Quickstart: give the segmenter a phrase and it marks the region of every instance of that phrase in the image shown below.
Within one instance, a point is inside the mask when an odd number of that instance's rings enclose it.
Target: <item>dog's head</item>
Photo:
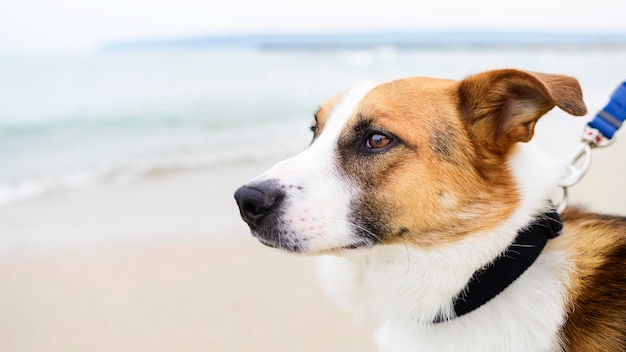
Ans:
[[[235,195],[242,217],[256,237],[264,244],[294,252],[319,253],[336,253],[383,244],[400,243],[423,248],[456,241],[470,233],[491,228],[510,215],[517,206],[519,194],[507,160],[519,142],[527,142],[532,138],[536,121],[555,105],[572,115],[580,116],[586,113],[579,84],[571,77],[506,69],[481,73],[459,81],[425,78],[410,78],[378,83],[368,83],[343,92],[323,104],[314,116],[313,141],[307,150],[278,164],[238,189]]]

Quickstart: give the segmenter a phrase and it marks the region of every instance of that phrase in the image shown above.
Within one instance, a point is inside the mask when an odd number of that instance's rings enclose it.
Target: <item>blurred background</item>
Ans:
[[[369,329],[354,328],[348,318],[329,307],[314,282],[311,258],[291,257],[263,247],[250,238],[231,197],[235,188],[276,162],[307,147],[312,114],[326,98],[359,82],[419,75],[457,79],[488,69],[510,67],[575,76],[580,80],[590,115],[580,120],[555,111],[541,121],[536,138],[546,152],[558,159],[567,156],[578,143],[581,126],[606,104],[611,93],[626,77],[626,2],[613,0],[564,5],[536,0],[521,2],[444,0],[429,4],[394,0],[378,3],[320,0],[308,2],[234,0],[220,3],[203,1],[3,0],[0,4],[0,347],[4,351],[142,350],[189,351],[269,351],[370,350]],[[626,215],[624,184],[626,172],[618,161],[626,150],[619,137],[613,147],[597,151],[591,172],[572,192],[573,200],[593,209]]]

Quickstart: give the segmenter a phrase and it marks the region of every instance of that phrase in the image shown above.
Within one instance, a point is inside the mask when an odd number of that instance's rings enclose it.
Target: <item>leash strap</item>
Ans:
[[[609,103],[600,111],[596,115],[588,124],[588,126],[599,131],[601,135],[610,140],[614,137],[615,132],[621,127],[626,117],[626,82],[623,82],[615,91],[611,97]]]
[[[456,298],[454,308],[457,318],[478,308],[498,295],[527,270],[535,261],[545,246],[548,240],[559,235],[562,229],[562,221],[557,211],[553,210],[542,215],[526,229],[521,230],[513,243],[507,248],[505,252],[488,265],[476,271],[464,289]],[[450,320],[455,318],[445,319],[439,316],[433,323],[438,323]]]

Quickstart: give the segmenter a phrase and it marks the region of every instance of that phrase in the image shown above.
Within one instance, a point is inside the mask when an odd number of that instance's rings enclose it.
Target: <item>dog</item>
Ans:
[[[243,219],[261,243],[290,252],[320,255],[318,270],[323,289],[337,306],[351,313],[356,320],[378,325],[375,340],[381,351],[626,351],[626,219],[569,208],[559,217],[549,199],[564,175],[565,167],[545,156],[531,142],[537,120],[556,106],[574,117],[587,114],[580,85],[574,77],[509,69],[501,69],[474,74],[460,81],[419,77],[366,83],[345,91],[325,102],[314,115],[312,144],[300,154],[279,163],[235,191],[235,198]]]

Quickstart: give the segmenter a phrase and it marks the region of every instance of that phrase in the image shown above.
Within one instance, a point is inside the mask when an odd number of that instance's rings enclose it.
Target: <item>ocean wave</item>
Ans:
[[[111,163],[104,163],[79,171],[52,174],[48,173],[38,177],[23,178],[13,181],[0,181],[0,206],[6,206],[20,202],[35,199],[52,193],[73,190],[93,190],[105,186],[118,186],[125,185],[143,178],[163,174],[193,170],[210,169],[233,165],[279,159],[296,153],[305,148],[310,139],[303,127],[301,132],[292,133],[295,129],[289,126],[278,129],[274,126],[246,130],[241,130],[231,134],[222,134],[218,137],[222,142],[220,147],[214,145],[203,148],[176,153],[156,155]],[[260,138],[258,137],[270,136],[270,138]]]
[[[125,185],[143,178],[156,175],[192,170],[209,169],[238,164],[269,160],[288,155],[293,153],[295,148],[273,148],[265,149],[261,148],[215,155],[209,154],[190,154],[174,156],[169,156],[138,160],[130,163],[126,163],[85,171],[54,175],[11,182],[0,182],[0,206],[5,206],[24,201],[35,199],[52,193],[71,190],[91,190],[110,185],[118,186]]]

